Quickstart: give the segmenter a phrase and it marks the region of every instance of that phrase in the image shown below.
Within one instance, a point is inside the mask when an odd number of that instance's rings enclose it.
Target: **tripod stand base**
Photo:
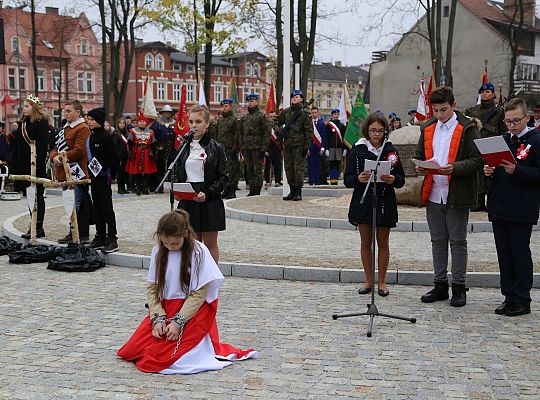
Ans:
[[[360,313],[338,314],[333,314],[332,316],[333,320],[337,320],[339,318],[343,318],[357,316],[369,316],[370,318],[367,333],[367,337],[371,337],[372,335],[373,321],[375,316],[380,316],[388,318],[397,319],[411,322],[412,324],[416,323],[416,318],[409,318],[387,314],[381,313],[378,310],[377,306],[374,304],[368,304],[367,306],[368,308],[366,312]]]

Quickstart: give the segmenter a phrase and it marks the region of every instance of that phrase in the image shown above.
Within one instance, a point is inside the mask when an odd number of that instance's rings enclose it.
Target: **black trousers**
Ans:
[[[282,159],[281,152],[275,148],[269,150],[269,156],[265,156],[264,178],[265,182],[270,183],[270,168],[273,168],[274,178],[275,183],[281,183],[282,179]]]
[[[117,179],[118,189],[126,189],[126,185],[129,183],[127,182],[128,176],[126,170],[125,171],[127,160],[121,160],[119,166],[119,168],[117,174]]]
[[[533,284],[533,265],[530,247],[530,239],[532,231],[532,225],[509,222],[505,221],[495,220],[492,223],[500,271],[500,276],[501,292],[506,299],[507,304],[520,303],[527,303],[531,302],[530,292]]]
[[[96,228],[96,236],[103,237],[112,237],[116,238],[117,232],[115,214],[113,209],[111,185],[110,184],[107,177],[98,176],[97,178],[92,178],[91,187],[91,192],[93,204],[94,217]]]

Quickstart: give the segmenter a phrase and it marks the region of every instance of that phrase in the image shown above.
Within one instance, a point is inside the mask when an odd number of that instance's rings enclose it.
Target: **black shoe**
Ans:
[[[530,314],[530,303],[517,303],[513,304],[509,304],[506,308],[506,312],[505,315],[508,316],[517,316],[521,315]]]
[[[290,186],[290,192],[287,196],[283,197],[283,200],[288,201],[293,200],[293,196],[294,197],[296,192],[296,188],[294,186]]]
[[[136,191],[136,195],[139,196],[143,193],[142,192],[140,188],[141,187],[137,187]]]
[[[504,315],[506,314],[507,306],[506,301],[505,301],[494,310],[495,314],[500,315]]]
[[[465,284],[452,284],[452,297],[450,301],[450,305],[454,307],[462,307],[466,305],[466,293],[468,290],[468,288],[466,288]]]
[[[223,198],[227,200],[229,199],[233,199],[237,197],[236,196],[235,191],[231,191],[233,192],[230,192]]]
[[[125,189],[119,188],[121,189],[118,189],[117,193],[120,194],[126,194],[131,193]]]
[[[318,184],[320,185],[329,185],[329,182],[328,181],[324,181],[320,183]]]
[[[364,295],[364,294],[368,294],[371,293],[371,287],[365,287],[358,289],[358,293]]]
[[[46,236],[43,228],[38,228],[36,232],[36,238],[42,238]],[[26,233],[21,235],[21,239],[22,238],[27,240],[31,238],[31,234],[29,229]]]
[[[449,297],[448,289],[449,289],[448,283],[435,283],[435,288],[430,291],[421,297],[421,301],[426,303],[430,303],[438,301],[447,300]]]
[[[104,253],[112,253],[118,250],[119,249],[116,238],[106,238],[106,242],[107,242],[103,248],[100,250]]]
[[[295,193],[292,199],[294,201],[301,201],[302,199],[301,193],[302,189],[301,185],[300,187],[296,187]]]
[[[95,237],[90,244],[90,247],[96,249],[96,250],[101,249],[107,244],[106,237],[102,236],[95,236]]]
[[[68,233],[64,238],[58,239],[57,243],[58,242],[60,244],[67,244],[71,242],[72,242],[72,237],[71,233]]]
[[[79,236],[79,241],[81,245],[88,245],[90,244],[90,240],[89,236]]]
[[[141,191],[143,195],[148,195],[149,193],[149,191],[147,187],[143,187]]]
[[[386,289],[378,289],[378,295],[382,297],[385,297],[389,295],[389,291],[386,287]]]

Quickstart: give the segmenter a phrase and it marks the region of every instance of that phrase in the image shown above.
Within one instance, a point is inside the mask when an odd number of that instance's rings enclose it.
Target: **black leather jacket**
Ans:
[[[207,131],[199,142],[201,146],[205,148],[207,156],[204,166],[204,186],[203,191],[207,199],[220,198],[222,192],[229,179],[229,175],[226,154],[223,146],[211,138]],[[187,177],[185,169],[185,164],[189,154],[189,148],[179,161],[175,170],[176,182],[186,182]]]

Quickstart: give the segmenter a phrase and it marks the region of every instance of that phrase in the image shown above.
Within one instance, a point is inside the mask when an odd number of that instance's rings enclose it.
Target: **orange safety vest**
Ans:
[[[448,164],[455,162],[459,146],[463,132],[463,126],[458,122],[451,139],[448,157]],[[435,132],[436,122],[424,128],[424,148],[426,160],[433,158],[433,140]],[[433,175],[431,173],[425,176],[422,188],[421,204],[426,206],[433,184]],[[448,176],[449,183],[452,175],[448,175]]]

